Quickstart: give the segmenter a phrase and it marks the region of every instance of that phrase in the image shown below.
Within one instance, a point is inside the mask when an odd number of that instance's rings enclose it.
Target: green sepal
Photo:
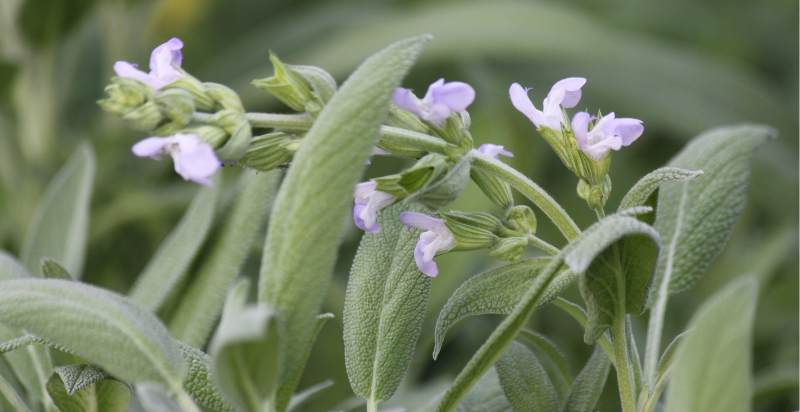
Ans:
[[[504,209],[514,204],[513,193],[509,184],[498,178],[481,170],[473,168],[470,172],[471,178],[487,197],[496,204]]]
[[[499,219],[488,213],[482,212],[464,212],[453,211],[441,213],[447,227],[453,235],[457,244],[456,248],[463,250],[481,249],[492,246],[497,240],[497,233],[502,225],[502,223]]]
[[[405,198],[419,191],[447,170],[447,162],[445,157],[441,155],[432,153],[424,157],[408,169],[400,173],[376,178],[373,179],[377,184],[376,190],[391,194],[399,199]]]
[[[314,100],[314,96],[310,87],[303,77],[282,62],[274,53],[270,53],[269,58],[274,68],[274,72],[273,76],[266,78],[253,80],[252,84],[258,88],[268,92],[292,109],[299,112],[304,112],[308,103]]]
[[[537,229],[537,220],[534,212],[528,205],[517,205],[507,209],[505,217],[509,228],[520,234],[535,234]]]
[[[529,240],[525,237],[506,237],[498,240],[492,248],[489,253],[491,255],[507,261],[517,261],[521,259],[528,244]]]
[[[275,132],[257,136],[252,139],[247,151],[239,162],[244,166],[263,171],[271,170],[286,164],[290,161],[293,155],[299,147],[301,139],[283,132]]]

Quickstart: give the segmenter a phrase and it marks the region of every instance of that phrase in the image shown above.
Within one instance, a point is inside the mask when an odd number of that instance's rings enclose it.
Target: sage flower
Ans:
[[[498,156],[513,157],[513,153],[505,149],[503,145],[487,144],[483,144],[478,147],[477,152],[485,156],[489,157],[493,159],[498,159]]]
[[[644,128],[641,120],[632,118],[616,118],[613,112],[598,119],[589,130],[590,122],[596,118],[585,112],[579,112],[574,115],[572,121],[572,127],[579,149],[593,160],[603,160],[610,150],[617,150],[632,143],[642,135]]]
[[[378,223],[378,214],[380,210],[392,204],[397,199],[393,195],[376,190],[377,184],[375,181],[371,180],[357,184],[354,193],[353,220],[357,227],[368,233],[376,233],[380,231],[380,226]]]
[[[221,167],[221,163],[211,146],[194,134],[176,134],[169,137],[149,137],[138,142],[132,147],[132,151],[136,156],[157,159],[164,154],[169,154],[173,159],[175,171],[186,180],[205,185],[211,185],[210,177]]]
[[[475,98],[475,91],[469,84],[461,82],[447,82],[443,79],[440,79],[430,85],[425,95],[422,99],[417,98],[410,89],[402,88],[397,88],[394,93],[393,98],[394,103],[401,108],[438,127],[442,125],[446,119],[454,113],[465,111]]]
[[[447,227],[444,220],[429,216],[422,213],[412,212],[404,212],[400,214],[400,220],[405,226],[412,227],[425,231],[420,236],[415,248],[414,254],[416,265],[422,273],[430,277],[436,277],[438,274],[438,267],[433,259],[437,253],[451,250],[457,245],[453,235]]]
[[[150,86],[156,91],[167,85],[185,76],[185,74],[180,68],[182,61],[182,54],[183,42],[177,38],[171,38],[171,39],[155,48],[151,54],[149,65],[150,69],[149,74],[138,69],[136,65],[123,61],[119,61],[114,64],[114,70],[117,76],[135,79]]]
[[[560,80],[553,85],[542,105],[542,110],[537,109],[533,104],[528,95],[529,89],[524,88],[518,83],[514,83],[510,86],[509,93],[513,106],[527,117],[538,129],[545,128],[560,131],[562,124],[567,124],[568,120],[564,115],[562,108],[571,108],[577,105],[581,98],[581,88],[586,84],[586,79],[579,77],[571,77]]]

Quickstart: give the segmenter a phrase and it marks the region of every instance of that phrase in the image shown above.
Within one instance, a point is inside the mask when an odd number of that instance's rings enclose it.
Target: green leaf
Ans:
[[[246,303],[250,283],[243,279],[231,290],[226,300],[222,319],[211,344],[211,353],[213,361],[214,380],[225,396],[239,411],[256,411],[263,410],[265,405],[270,399],[276,386],[279,369],[277,321],[274,313],[265,304],[250,305]]]
[[[35,211],[23,244],[21,254],[23,263],[33,274],[41,275],[41,260],[46,257],[61,263],[68,272],[79,278],[83,267],[89,218],[88,213],[93,180],[95,171],[95,161],[94,152],[88,144],[81,144],[76,150],[67,163],[50,182]]]
[[[41,271],[42,275],[46,278],[52,278],[57,279],[70,280],[74,279],[70,273],[62,266],[54,260],[47,258],[43,258],[41,266]]]
[[[535,355],[522,344],[513,342],[497,362],[495,366],[499,378],[500,384],[510,403],[513,411],[517,412],[532,411],[556,411],[559,407],[558,395],[546,371]]]
[[[704,174],[702,170],[691,170],[674,167],[662,167],[649,173],[636,182],[632,188],[628,191],[620,202],[618,212],[638,206],[655,206],[657,196],[657,192],[660,186],[669,182],[677,182],[689,180]],[[652,218],[648,223],[652,224]]]
[[[150,382],[146,382],[135,385],[135,389],[136,397],[144,411],[149,412],[173,412],[182,410],[178,402],[160,385]]]
[[[327,380],[311,386],[293,395],[287,407],[287,411],[295,411],[307,401],[311,399],[326,389],[334,385],[334,382],[330,380]]]
[[[554,342],[544,335],[531,330],[524,329],[520,331],[516,338],[520,342],[535,350],[539,357],[543,360],[551,380],[559,396],[559,399],[564,399],[569,389],[571,377],[568,361],[565,355]]]
[[[691,321],[688,334],[679,345],[675,356],[670,385],[667,390],[666,412],[742,412],[751,410],[751,399],[753,391],[752,372],[752,332],[758,294],[758,285],[752,278],[746,277],[732,283],[719,292],[700,308]]]
[[[433,354],[435,360],[438,356],[442,347],[446,333],[454,324],[468,317],[486,314],[508,314],[521,299],[526,290],[527,286],[549,262],[551,258],[535,258],[492,269],[472,277],[463,283],[455,290],[441,310],[437,318],[435,330],[435,344]],[[549,285],[537,307],[545,304],[554,298],[577,277],[569,271],[564,271]]]
[[[56,373],[52,375],[47,384],[48,393],[61,412],[124,412],[128,410],[128,404],[131,398],[131,389],[124,383],[108,377],[101,371],[87,365],[72,365],[72,366],[57,368]]]
[[[402,203],[383,210],[379,218],[380,232],[363,236],[352,266],[347,288],[343,313],[343,329],[346,367],[351,386],[356,394],[367,400],[382,401],[389,399],[397,388],[406,372],[424,321],[432,279],[419,272],[414,261],[414,250],[420,231],[405,229],[399,219],[400,212],[406,210],[420,211],[424,209],[418,206],[409,207]]]
[[[163,325],[150,313],[134,305],[120,295],[92,286],[72,281],[49,279],[25,279],[0,282],[0,322],[14,327],[21,328],[49,342],[58,348],[74,354],[128,382],[157,381],[174,386],[182,381],[184,364],[178,348]]]
[[[510,410],[511,406],[500,385],[500,381],[495,367],[492,367],[483,375],[475,386],[464,398],[455,409],[456,412],[506,412]]]
[[[275,409],[283,411],[298,382],[304,363],[302,357],[310,346],[315,318],[327,292],[343,229],[341,223],[352,200],[352,191],[364,168],[364,164],[377,140],[380,126],[386,115],[391,94],[409,69],[429,37],[423,36],[397,42],[366,60],[341,87],[325,107],[304,139],[303,144],[296,154],[277,197],[271,217],[271,225],[265,244],[259,283],[259,300],[268,302],[278,311],[282,338],[281,357],[285,362]]]
[[[215,208],[220,192],[221,185],[218,180],[214,186],[200,188],[193,200],[179,223],[161,244],[140,275],[129,294],[131,300],[143,307],[153,312],[157,312],[167,300],[174,293],[188,273],[189,267],[206,239],[213,221]]]
[[[704,170],[703,175],[689,181],[665,184],[660,189],[655,226],[664,241],[664,250],[659,258],[655,282],[656,286],[651,293],[651,301],[666,288],[672,293],[688,288],[700,277],[725,246],[738,216],[744,207],[750,172],[749,162],[755,149],[774,134],[774,130],[761,126],[746,125],[715,129],[704,133],[692,141],[670,162],[670,166]],[[662,280],[670,283],[662,285]]]
[[[182,294],[176,310],[169,324],[169,329],[177,339],[194,346],[204,346],[221,313],[226,291],[228,290],[252,251],[252,246],[262,229],[281,174],[277,171],[265,173],[245,170],[239,183],[239,192],[233,208],[228,212],[222,231],[213,243],[208,260],[202,264],[198,272],[192,279],[186,291]]]
[[[2,250],[0,250],[0,280],[31,277],[31,276],[27,269],[17,260],[13,256]]]
[[[587,307],[588,323],[585,330],[584,340],[588,343],[593,343],[618,317],[628,313],[639,314],[644,309],[660,244],[659,234],[652,227],[632,217],[617,215],[610,215],[591,226],[582,235],[570,248],[565,258],[565,262],[573,272],[582,274],[579,279],[579,287]]]
[[[596,410],[596,405],[603,391],[611,364],[610,360],[604,351],[599,346],[595,346],[594,351],[584,367],[572,383],[572,388],[568,396],[563,409],[566,412],[592,412]]]
[[[187,364],[187,371],[184,379],[183,386],[187,393],[193,398],[196,403],[216,412],[231,412],[233,410],[223,398],[218,389],[213,383],[213,375],[211,371],[211,357],[200,350],[180,342],[177,343]]]

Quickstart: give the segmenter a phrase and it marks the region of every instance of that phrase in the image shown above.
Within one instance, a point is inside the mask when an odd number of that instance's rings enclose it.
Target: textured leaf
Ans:
[[[419,271],[414,261],[414,250],[420,231],[405,229],[399,219],[400,212],[404,210],[423,210],[417,206],[408,207],[404,204],[398,204],[383,211],[379,218],[381,230],[378,234],[364,234],[353,263],[347,287],[343,317],[345,358],[348,375],[353,391],[364,399],[382,401],[390,398],[403,378],[411,358],[424,321],[431,280]]]
[[[652,227],[632,217],[615,215],[610,215],[591,226],[570,248],[565,258],[565,262],[573,272],[583,274],[579,279],[580,290],[586,304],[588,321],[584,338],[589,343],[594,342],[620,314],[620,310],[630,313],[639,314],[644,309],[660,244],[659,234]]]
[[[144,412],[173,412],[182,410],[177,401],[160,385],[149,382],[146,382],[135,385],[135,389],[136,397]]]
[[[213,221],[215,208],[220,192],[221,183],[217,182],[214,186],[200,188],[180,222],[160,245],[152,258],[139,276],[129,295],[130,299],[143,307],[155,312],[159,310],[171,294],[175,293],[181,282],[186,276],[191,264],[204,242]]]
[[[774,133],[770,128],[747,125],[715,129],[704,133],[692,141],[670,162],[670,166],[704,170],[704,175],[685,182],[665,184],[660,188],[655,226],[664,241],[664,250],[659,258],[654,289],[651,293],[651,300],[667,286],[660,283],[663,278],[668,284],[670,292],[676,292],[690,287],[704,272],[725,246],[738,216],[744,207],[750,172],[749,161],[755,149]]]
[[[287,407],[287,411],[299,411],[299,408],[307,401],[311,399],[324,390],[334,385],[334,382],[330,380],[327,380],[311,386],[293,395]]]
[[[463,283],[455,290],[441,310],[438,316],[435,329],[435,344],[433,356],[436,360],[442,347],[446,333],[453,325],[465,318],[485,314],[508,314],[520,300],[526,289],[542,268],[546,266],[550,258],[534,258],[493,269],[474,276]],[[544,295],[537,306],[545,304],[554,298],[577,277],[569,271],[564,271],[549,285]]]
[[[68,280],[72,280],[73,278],[71,274],[62,266],[54,260],[47,258],[42,259],[41,271],[42,275],[46,278],[50,278]]]
[[[752,332],[758,293],[758,284],[747,276],[727,286],[699,309],[690,323],[689,331],[679,346],[675,355],[671,381],[667,390],[666,412],[742,412],[751,410],[751,400],[753,389],[752,376]]]
[[[182,294],[180,301],[169,325],[170,330],[176,338],[190,345],[199,346],[205,345],[221,313],[226,292],[238,274],[252,250],[251,246],[263,227],[267,212],[274,195],[280,175],[278,171],[263,173],[245,170],[239,184],[239,193],[220,234],[214,241],[208,260],[202,264],[198,272],[191,281],[186,292]]]
[[[240,411],[261,411],[273,395],[279,370],[277,321],[273,312],[264,304],[250,305],[246,303],[250,283],[243,279],[230,292],[226,300],[222,319],[211,344],[211,352],[213,361],[214,379],[226,399]]]
[[[620,202],[618,209],[620,211],[638,206],[655,206],[658,188],[664,183],[673,182],[678,182],[692,179],[703,174],[702,170],[691,170],[673,167],[663,167],[649,173],[636,182],[632,188],[628,191]],[[652,220],[647,223],[652,223]]]
[[[296,154],[276,199],[262,259],[259,288],[259,300],[268,302],[278,311],[281,331],[281,358],[286,362],[281,377],[276,409],[283,411],[299,380],[304,364],[302,357],[312,343],[311,339],[316,316],[327,291],[343,228],[341,223],[352,200],[352,191],[377,140],[380,126],[387,113],[390,96],[415,60],[428,36],[400,41],[367,59],[345,82],[325,107],[304,139],[303,144]]]
[[[183,362],[178,348],[163,325],[150,313],[133,305],[122,296],[96,287],[72,281],[49,279],[4,280],[0,285],[0,322],[18,328],[22,328],[62,349],[101,367],[113,375],[130,382],[157,381],[171,385],[180,384],[183,374]]]
[[[184,379],[183,386],[187,393],[193,398],[196,403],[216,412],[229,412],[233,410],[224,400],[217,388],[213,383],[213,375],[211,371],[211,357],[200,350],[180,342],[177,342],[187,365],[187,371]]]
[[[568,361],[565,354],[558,347],[555,343],[547,337],[535,331],[525,329],[520,331],[516,338],[520,342],[533,349],[538,356],[544,363],[554,387],[559,395],[559,399],[564,399],[569,389],[571,379],[571,375]]]
[[[591,356],[584,367],[572,383],[572,388],[565,403],[564,412],[592,412],[596,410],[596,405],[603,391],[611,364],[610,360],[604,351],[598,346],[596,346]]]
[[[77,277],[81,275],[84,259],[89,218],[88,213],[93,180],[95,171],[95,155],[89,144],[81,144],[67,163],[50,182],[38,205],[26,234],[21,253],[23,264],[34,274],[41,275],[41,260],[46,257],[61,263],[68,272]]]
[[[522,344],[514,341],[495,365],[501,386],[514,412],[535,411],[558,411],[559,403],[557,393],[546,371],[535,355]]]
[[[66,368],[58,368],[48,381],[47,386],[48,393],[61,412],[124,412],[128,410],[128,404],[131,398],[131,390],[125,383],[107,377],[104,373],[87,365],[74,365]]]
[[[455,409],[456,412],[506,412],[512,409],[501,387],[496,368],[492,367],[483,375],[473,389],[469,392]]]

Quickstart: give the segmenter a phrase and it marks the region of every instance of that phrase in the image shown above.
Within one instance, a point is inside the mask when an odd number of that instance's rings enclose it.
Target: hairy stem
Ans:
[[[636,412],[636,405],[635,386],[631,372],[632,366],[629,356],[628,346],[628,335],[626,331],[626,306],[625,299],[626,293],[625,288],[624,275],[621,270],[616,270],[617,296],[617,307],[612,327],[612,338],[614,346],[615,361],[614,364],[616,371],[621,404],[623,412]]]

